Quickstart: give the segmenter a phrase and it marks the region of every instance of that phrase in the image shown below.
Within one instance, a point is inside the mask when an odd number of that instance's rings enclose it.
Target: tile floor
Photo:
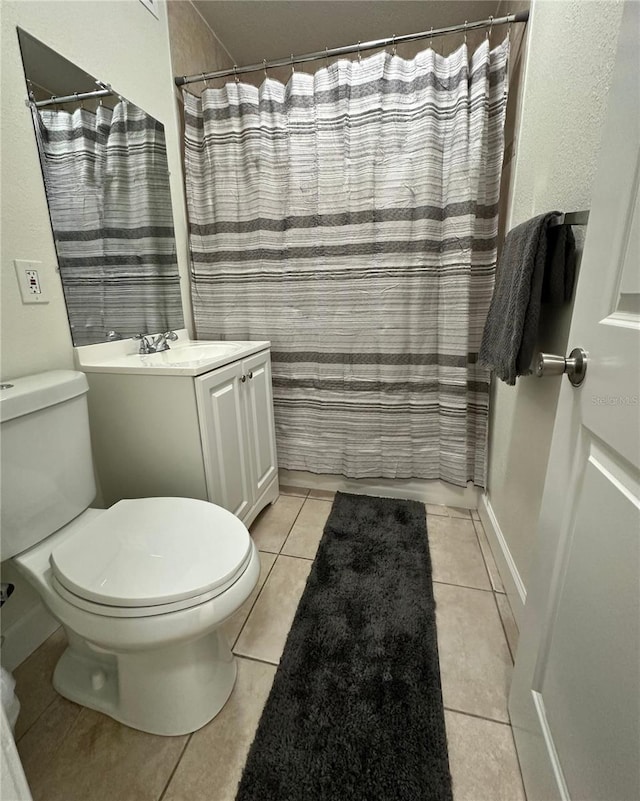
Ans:
[[[332,503],[333,493],[283,487],[276,503],[262,512],[250,529],[260,551],[261,571],[258,586],[242,608],[223,625],[239,663],[238,679],[231,698],[216,719],[193,735],[169,738],[150,735],[127,728],[94,711],[80,707],[57,695],[51,685],[51,672],[65,644],[63,631],[58,630],[14,672],[23,709],[15,729],[18,748],[35,801],[232,801],[253,736],[268,693]],[[432,556],[443,694],[455,801],[525,801],[506,703],[517,629],[477,513],[428,504],[427,517]]]

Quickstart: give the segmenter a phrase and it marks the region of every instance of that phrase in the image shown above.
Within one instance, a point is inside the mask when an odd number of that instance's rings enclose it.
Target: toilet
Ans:
[[[242,522],[228,511],[204,500],[164,497],[122,500],[106,510],[88,508],[96,494],[90,443],[85,374],[73,371],[58,370],[12,380],[0,389],[1,460],[2,474],[1,534],[2,560],[11,559],[67,633],[68,645],[54,670],[53,685],[60,694],[74,702],[99,711],[135,729],[161,735],[180,735],[195,731],[215,717],[232,693],[237,665],[219,626],[246,601],[257,583],[260,567],[258,552]],[[167,466],[167,470],[180,470],[179,464]]]

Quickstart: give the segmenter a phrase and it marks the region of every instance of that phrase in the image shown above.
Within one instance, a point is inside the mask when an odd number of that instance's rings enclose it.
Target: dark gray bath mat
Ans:
[[[245,767],[236,801],[452,801],[441,693],[430,560],[426,537],[425,506],[417,502],[337,493],[327,524]]]

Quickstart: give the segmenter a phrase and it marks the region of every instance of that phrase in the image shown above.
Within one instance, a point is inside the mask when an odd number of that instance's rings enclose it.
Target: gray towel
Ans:
[[[498,378],[511,385],[515,385],[517,376],[529,375],[538,335],[538,326],[544,285],[545,299],[555,304],[570,298],[573,287],[575,242],[569,226],[547,229],[549,219],[558,215],[557,211],[540,215],[512,229],[506,237],[498,269],[495,288],[485,326],[478,358],[479,364],[491,368]]]
[[[571,225],[559,225],[547,229],[547,255],[542,288],[542,304],[548,303],[553,306],[559,306],[570,300],[572,296],[575,277],[575,239]]]

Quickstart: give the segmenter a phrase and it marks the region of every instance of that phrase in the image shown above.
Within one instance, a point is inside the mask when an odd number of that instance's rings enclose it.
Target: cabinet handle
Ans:
[[[242,383],[246,382],[247,375],[243,374],[240,379]]]
[[[248,375],[248,378],[251,379],[253,378],[253,373],[251,370]]]

